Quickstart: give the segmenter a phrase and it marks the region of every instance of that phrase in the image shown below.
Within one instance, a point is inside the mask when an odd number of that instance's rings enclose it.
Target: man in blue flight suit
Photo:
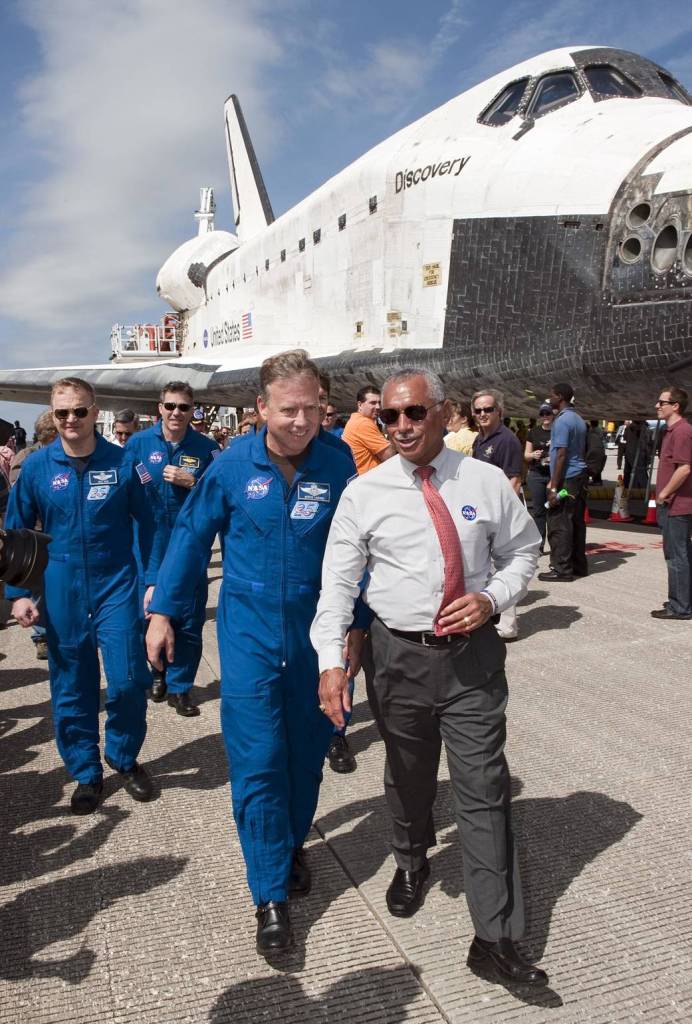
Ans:
[[[149,429],[139,432],[128,441],[128,448],[146,468],[162,506],[164,523],[170,537],[178,515],[192,489],[199,481],[219,449],[214,441],[192,429],[190,425],[194,411],[193,391],[186,382],[172,381],[162,388],[159,405],[160,421]],[[194,587],[189,611],[174,623],[176,636],[175,660],[165,668],[165,672],[155,673],[151,689],[152,700],[158,703],[168,697],[168,703],[183,717],[199,716],[199,708],[190,701],[190,694],[202,655],[202,636],[208,592],[206,565]]]
[[[93,388],[79,378],[65,378],[52,386],[51,405],[58,438],[28,459],[11,494],[6,525],[11,528],[33,528],[38,518],[52,539],[44,582],[44,614],[47,633],[52,708],[57,745],[67,769],[77,782],[70,804],[74,814],[92,813],[98,804],[103,785],[98,722],[100,688],[99,649],[103,659],[107,683],[105,739],[105,761],[123,776],[125,787],[134,799],[145,802],[153,795],[152,781],[136,760],[146,735],[146,689],[150,679],[143,651],[132,521],[137,520],[148,600],[162,554],[162,534],[157,530],[150,500],[145,493],[146,471],[127,450],[110,444],[94,431],[97,411]],[[15,618],[25,628],[38,622],[38,611],[28,591],[8,586]]]
[[[287,896],[308,893],[312,879],[302,849],[316,809],[323,762],[333,731],[319,706],[317,662],[308,635],[320,588],[321,563],[333,512],[353,470],[346,456],[315,439],[320,422],[318,369],[303,350],[294,350],[267,359],[261,367],[258,406],[266,427],[248,441],[234,443],[209,469],[180,514],[154,591],[147,642],[150,661],[156,666],[164,649],[170,662],[175,638],[169,621],[185,613],[189,605],[189,585],[206,567],[215,534],[221,534],[224,551],[223,581],[219,601],[217,625],[221,664],[221,725],[230,765],[234,815],[245,859],[249,886],[257,909],[257,949],[266,956],[287,948],[292,942]]]

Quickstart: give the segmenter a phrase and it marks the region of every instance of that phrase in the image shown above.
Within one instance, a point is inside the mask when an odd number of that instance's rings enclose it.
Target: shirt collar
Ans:
[[[255,434],[251,442],[252,450],[252,459],[256,464],[267,467],[271,467],[274,465],[270,459],[266,447],[267,428],[265,424],[260,431]],[[306,450],[304,462],[299,467],[295,474],[306,472],[304,471],[314,469],[314,464],[318,455],[317,446],[311,441]]]
[[[450,450],[443,442],[439,453],[427,464],[433,467],[436,475],[440,476],[449,458]],[[399,455],[400,464],[406,475],[413,481],[419,479],[415,474],[416,469],[420,467]]]

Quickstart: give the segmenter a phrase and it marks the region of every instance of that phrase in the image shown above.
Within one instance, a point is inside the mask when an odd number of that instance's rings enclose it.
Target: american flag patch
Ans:
[[[241,320],[241,327],[242,339],[244,340],[252,338],[253,332],[252,313],[243,313]]]
[[[135,465],[135,469],[139,477],[141,482],[144,484],[151,482],[153,478],[145,466],[141,462]]]

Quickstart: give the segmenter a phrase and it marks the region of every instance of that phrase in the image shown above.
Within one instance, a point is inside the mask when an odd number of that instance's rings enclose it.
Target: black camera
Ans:
[[[48,546],[52,538],[47,534],[27,529],[0,529],[0,580],[14,586],[24,587],[35,592],[40,589],[44,571],[48,562]]]

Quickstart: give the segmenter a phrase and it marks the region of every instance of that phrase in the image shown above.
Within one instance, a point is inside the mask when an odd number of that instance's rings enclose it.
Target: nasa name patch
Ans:
[[[245,496],[247,500],[260,500],[265,498],[269,492],[269,488],[273,478],[272,476],[256,476],[247,481],[245,488]]]
[[[298,500],[329,503],[330,501],[330,484],[311,482],[303,482],[298,484],[297,493]]]
[[[473,522],[477,517],[477,512],[476,508],[470,505],[464,505],[461,510],[462,517],[469,522]]]
[[[68,488],[70,476],[69,473],[61,473],[54,476],[51,482],[51,489],[54,491],[59,491]]]
[[[310,520],[314,518],[319,508],[319,501],[304,501],[298,500],[295,504],[291,512],[290,518],[297,520]]]
[[[110,489],[110,485],[94,485],[96,486],[91,486],[87,495],[87,500],[103,500],[108,496]]]
[[[89,471],[88,476],[88,481],[91,486],[109,485],[113,485],[117,484],[117,469],[108,469],[110,470],[96,471]]]
[[[158,451],[152,451],[148,457],[148,461],[152,464],[158,465],[162,462],[164,457],[162,452]]]

